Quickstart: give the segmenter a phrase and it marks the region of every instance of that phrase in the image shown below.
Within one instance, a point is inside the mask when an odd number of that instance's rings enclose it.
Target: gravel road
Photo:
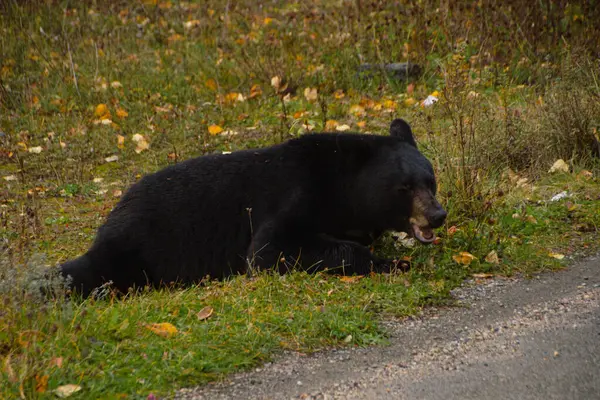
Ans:
[[[421,316],[402,321],[386,321],[386,326],[391,334],[391,346],[327,351],[307,356],[288,352],[273,362],[249,372],[235,375],[223,382],[197,388],[180,390],[175,396],[179,399],[417,399],[600,399],[600,257],[594,257],[558,272],[542,274],[532,279],[493,279],[481,284],[467,283],[453,294],[465,306],[445,309],[429,309]]]

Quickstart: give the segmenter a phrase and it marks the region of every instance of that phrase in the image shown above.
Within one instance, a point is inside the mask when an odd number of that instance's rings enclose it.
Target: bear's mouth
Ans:
[[[422,243],[427,244],[432,243],[436,237],[434,233],[433,229],[427,226],[420,226],[412,221],[411,225],[413,236]]]

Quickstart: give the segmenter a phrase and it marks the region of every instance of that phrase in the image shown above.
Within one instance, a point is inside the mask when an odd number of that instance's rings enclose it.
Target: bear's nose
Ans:
[[[432,214],[428,220],[431,228],[437,228],[443,225],[444,222],[447,216],[447,212],[442,208],[440,208]]]

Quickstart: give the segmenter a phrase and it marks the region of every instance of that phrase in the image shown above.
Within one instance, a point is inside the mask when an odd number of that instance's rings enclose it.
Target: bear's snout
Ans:
[[[447,216],[447,213],[441,206],[436,210],[428,217],[429,225],[430,227],[435,229],[443,225]]]

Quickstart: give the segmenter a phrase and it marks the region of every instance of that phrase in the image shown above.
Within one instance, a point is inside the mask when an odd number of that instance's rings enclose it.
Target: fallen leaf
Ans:
[[[79,385],[73,384],[66,384],[68,385],[63,385],[58,387],[53,391],[58,397],[65,398],[69,397],[75,393],[81,390],[83,388]]]
[[[349,112],[351,114],[358,117],[362,117],[366,115],[366,112],[364,108],[360,105],[354,105],[350,107]]]
[[[194,20],[192,20],[184,22],[183,25],[185,29],[190,29],[194,27],[196,27],[200,25],[200,21],[196,19]]]
[[[223,128],[217,125],[211,125],[208,127],[208,131],[210,135],[216,135],[222,132],[223,132]]]
[[[121,88],[123,85],[118,81],[114,81],[112,82],[111,82],[110,86],[114,89]]]
[[[150,330],[154,333],[160,336],[167,337],[169,337],[178,332],[177,328],[173,325],[172,324],[167,322],[162,322],[164,323],[158,323],[148,324],[147,323],[146,328]]]
[[[122,196],[122,191],[117,189],[113,191],[113,197],[114,197],[118,198]]]
[[[567,191],[563,191],[553,196],[550,200],[552,202],[558,201],[571,196],[569,194]]]
[[[262,94],[262,90],[260,86],[257,84],[256,84],[251,87],[250,92],[249,98],[253,98],[261,95]]]
[[[41,376],[37,374],[35,376],[36,385],[35,386],[35,391],[39,393],[45,393],[47,389],[49,376],[47,375],[43,375]]]
[[[339,279],[341,282],[348,283],[355,283],[359,281],[359,280],[363,278],[363,275],[356,275],[354,276],[343,276],[339,277]]]
[[[345,94],[343,90],[339,89],[334,92],[334,97],[339,100],[345,97]]]
[[[101,120],[108,119],[110,119],[110,112],[106,104],[98,104],[95,109],[95,116]]]
[[[212,307],[208,306],[206,306],[197,313],[196,315],[198,319],[198,320],[202,321],[208,319],[213,314],[214,310]]]
[[[533,224],[537,224],[537,222],[536,218],[531,215],[527,215],[526,217],[526,221]]]
[[[344,125],[339,125],[334,128],[338,131],[346,131],[351,129],[349,125],[343,124]]]
[[[413,83],[409,83],[411,84],[407,85],[407,90],[406,90],[408,95],[412,95],[414,91],[415,87],[415,84]]]
[[[144,136],[140,134],[134,134],[131,140],[136,143],[136,145],[135,152],[139,154],[143,151],[148,149],[149,148],[149,144],[146,140]]]
[[[589,179],[593,177],[593,173],[591,171],[587,170],[583,170],[576,176],[579,178]]]
[[[448,228],[447,232],[449,236],[451,236],[457,232],[458,230],[458,228],[454,225],[449,228]]]
[[[294,119],[299,119],[303,117],[306,113],[307,112],[302,111],[298,111],[294,113],[293,116]]]
[[[472,276],[475,278],[482,279],[486,279],[493,278],[494,276],[493,274],[487,273],[474,273]]]
[[[397,109],[398,106],[396,102],[392,100],[388,99],[383,102],[383,107],[389,110],[393,110]]]
[[[205,83],[206,87],[213,91],[216,91],[218,86],[217,85],[216,81],[214,79],[210,78]]]
[[[28,150],[29,153],[33,153],[37,154],[41,153],[43,149],[42,148],[41,146],[37,146],[33,147],[30,147]]]
[[[331,131],[335,129],[338,125],[338,122],[334,120],[327,120],[325,126],[325,130],[327,131]]]
[[[7,181],[16,181],[17,179],[18,178],[14,175],[7,175],[9,176],[4,176],[3,179]]]
[[[416,104],[416,100],[414,98],[410,97],[404,100],[404,105],[408,107],[412,106]]]
[[[345,343],[350,343],[352,341],[353,337],[352,335],[348,335],[344,340]]]
[[[366,127],[366,121],[360,121],[356,123],[357,126],[362,129]]]
[[[117,135],[117,146],[119,149],[123,149],[124,147],[125,137],[121,135]]]
[[[565,255],[558,253],[549,253],[548,255],[553,258],[560,260],[564,259]]]
[[[271,78],[271,86],[277,91],[278,91],[281,84],[281,79],[279,76],[275,76]]]
[[[486,256],[484,260],[489,263],[494,264],[499,264],[500,262],[497,252],[495,250],[491,250]]]
[[[304,94],[305,98],[310,102],[312,102],[316,101],[318,96],[317,92],[317,88],[311,88],[307,87],[306,89],[305,87]]]
[[[471,264],[471,263],[475,258],[476,257],[467,252],[460,252],[459,254],[452,256],[453,260],[459,264],[461,264],[467,266]]]
[[[569,167],[567,163],[562,159],[557,159],[554,163],[548,172],[550,173],[561,172],[565,172],[565,173],[569,172]]]
[[[128,112],[125,110],[121,108],[117,108],[116,114],[118,118],[123,119],[127,117],[128,116]]]
[[[114,155],[112,156],[106,157],[105,160],[107,163],[118,161],[119,159],[118,155]]]
[[[63,357],[54,357],[56,358],[52,358],[50,362],[50,367],[56,366],[57,368],[61,368],[63,363]]]

